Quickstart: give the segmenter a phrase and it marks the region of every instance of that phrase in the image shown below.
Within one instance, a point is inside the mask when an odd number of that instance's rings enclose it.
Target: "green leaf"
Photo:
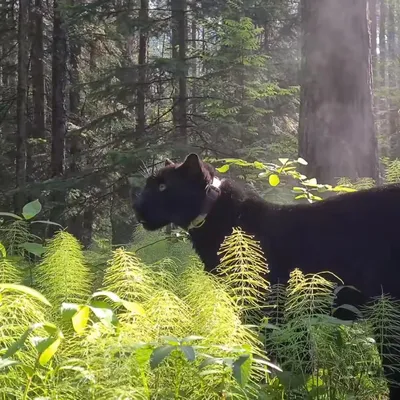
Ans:
[[[205,338],[203,336],[191,335],[186,337],[181,340],[181,343],[188,343],[193,341],[202,340]]]
[[[24,219],[19,216],[13,213],[5,212],[0,212],[0,216],[5,216],[20,220],[22,220]]]
[[[153,369],[157,368],[164,359],[169,356],[172,351],[176,349],[176,346],[168,345],[164,345],[166,346],[161,346],[153,350],[153,351],[150,358],[150,365],[151,369]]]
[[[226,164],[218,168],[216,168],[217,171],[221,173],[225,173],[230,169],[230,165],[228,164]]]
[[[161,336],[162,341],[166,342],[173,345],[179,345],[180,341],[179,339],[174,336]]]
[[[79,308],[79,305],[74,303],[62,303],[61,308],[61,314],[64,320],[70,320],[75,315]]]
[[[22,365],[22,368],[23,370],[29,378],[33,377],[35,373],[35,372],[34,368],[31,367],[26,365]]]
[[[46,364],[52,359],[56,352],[61,342],[61,338],[59,337],[53,338],[55,337],[51,338],[46,339],[46,345],[45,349],[41,352],[38,362],[39,360],[40,365],[44,366]]]
[[[24,249],[30,253],[40,257],[45,251],[45,247],[40,244],[36,243],[27,242],[20,244],[19,247]]]
[[[92,298],[102,296],[108,297],[111,300],[116,303],[121,303],[122,301],[122,299],[116,294],[110,291],[98,291],[91,295]]]
[[[209,365],[212,365],[217,364],[222,365],[223,363],[223,359],[221,358],[216,358],[211,356],[207,356],[207,358],[200,364],[199,369],[202,369]]]
[[[7,256],[7,254],[5,246],[0,242],[0,253],[2,256],[2,257],[6,258]]]
[[[287,158],[280,158],[278,159],[281,164],[284,165],[290,160]]]
[[[37,214],[39,214],[42,208],[42,207],[39,201],[37,200],[35,200],[27,204],[23,207],[22,213],[23,217],[27,220],[34,218]]]
[[[30,222],[33,224],[38,223],[44,224],[57,226],[63,229],[63,226],[55,222],[43,220],[36,220],[38,221],[34,221]]]
[[[144,309],[139,303],[126,301],[122,301],[121,304],[129,311],[135,314],[142,315],[146,314]]]
[[[233,375],[235,379],[242,388],[244,388],[248,381],[250,376],[251,364],[251,359],[250,355],[245,354],[247,355],[241,355],[233,364]]]
[[[20,338],[11,345],[3,356],[4,359],[12,357],[15,353],[23,347],[29,335],[32,331],[32,327],[30,327],[22,334]]]
[[[264,164],[258,161],[255,161],[253,164],[255,168],[259,169],[263,169],[265,168]]]
[[[184,353],[185,356],[188,361],[194,361],[196,358],[196,354],[194,349],[192,346],[188,346],[182,345],[184,346],[180,346],[180,350]]]
[[[42,324],[43,327],[46,331],[48,333],[51,335],[57,335],[55,334],[62,335],[60,331],[56,325],[52,323],[46,322]]]
[[[308,165],[308,162],[302,158],[300,156],[297,160],[298,163],[302,165]]]
[[[4,290],[8,290],[23,293],[32,297],[46,305],[51,306],[51,303],[41,294],[34,289],[31,288],[26,286],[15,284],[0,284],[0,291]]]
[[[79,306],[79,309],[72,318],[72,321],[73,327],[76,332],[76,333],[81,334],[83,333],[87,325],[89,318],[90,309],[89,306],[85,305],[83,306]]]
[[[20,364],[20,362],[18,361],[7,358],[0,358],[0,370],[7,368],[11,366]]]
[[[269,176],[269,184],[274,187],[278,185],[280,182],[279,176],[275,174],[273,174]]]
[[[343,186],[337,186],[331,189],[331,190],[335,192],[349,192],[347,193],[355,192],[358,190],[356,189],[351,187]]]
[[[113,320],[113,316],[114,316],[113,310],[108,307],[96,307],[92,305],[91,304],[90,308],[96,316],[98,318],[101,320],[104,320],[111,324]]]

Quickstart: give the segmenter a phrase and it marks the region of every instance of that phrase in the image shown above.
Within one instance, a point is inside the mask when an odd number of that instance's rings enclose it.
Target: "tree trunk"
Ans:
[[[387,37],[388,53],[387,53],[389,62],[388,67],[389,108],[389,123],[390,153],[392,157],[400,157],[400,139],[398,129],[398,101],[395,100],[397,88],[396,69],[396,45],[395,41],[396,37],[396,32],[395,11],[393,1],[388,6],[388,16]]]
[[[53,33],[52,56],[52,134],[51,157],[51,177],[60,177],[64,174],[65,141],[67,126],[66,103],[66,97],[67,63],[68,59],[67,50],[67,36],[65,24],[63,19],[58,1],[54,0],[54,7]],[[58,221],[64,208],[65,198],[63,191],[58,189],[52,193],[52,199],[54,203],[51,216],[53,220]]]
[[[197,108],[197,62],[197,25],[196,21],[197,11],[196,2],[192,7],[192,14],[193,14],[191,22],[191,34],[192,48],[193,58],[191,68],[192,69],[191,74],[193,79],[192,82],[192,98],[191,100],[192,104],[192,108],[191,112],[192,114],[192,118],[196,118]]]
[[[371,56],[373,71],[373,76],[375,79],[377,72],[377,49],[378,45],[377,40],[377,0],[369,0],[369,16],[371,23]]]
[[[363,177],[378,178],[378,164],[377,147],[372,110],[371,75],[371,65],[366,0],[301,0],[303,42],[302,47],[302,77],[299,131],[299,154],[309,162],[307,174],[325,183],[334,183],[338,177],[348,177],[352,179]]]
[[[16,186],[18,191],[15,197],[15,211],[19,213],[24,204],[26,177],[27,147],[27,116],[26,112],[27,106],[28,68],[29,49],[28,38],[28,27],[29,5],[29,0],[20,0],[19,3],[18,41],[18,73],[17,96],[17,122],[16,145]]]
[[[173,122],[175,129],[175,135],[177,147],[176,156],[182,156],[186,152],[185,147],[187,143],[187,76],[186,53],[186,41],[187,37],[186,20],[186,0],[171,0],[172,18],[172,32],[171,36],[172,50],[172,57],[174,61],[175,78],[174,83],[175,88],[173,98]]]
[[[51,173],[52,177],[63,176],[64,166],[65,138],[67,126],[66,108],[65,103],[66,98],[65,91],[66,86],[67,44],[66,32],[64,22],[62,18],[60,9],[57,1],[54,1],[54,16],[52,58],[52,86],[53,90],[52,99],[52,143],[51,166]]]
[[[136,129],[136,133],[138,137],[144,134],[146,123],[145,106],[147,70],[146,66],[148,34],[148,0],[140,0],[140,6],[139,19],[140,19],[139,42],[138,69],[137,99],[137,105],[136,116],[137,120]]]
[[[32,77],[33,116],[32,138],[45,138],[45,102],[44,79],[44,58],[43,35],[43,7],[42,0],[35,0],[35,4],[31,14],[33,26],[32,51],[31,67]]]

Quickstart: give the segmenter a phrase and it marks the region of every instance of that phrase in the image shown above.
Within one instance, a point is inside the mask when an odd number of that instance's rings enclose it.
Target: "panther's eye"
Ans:
[[[165,190],[167,186],[164,184],[160,184],[159,187],[159,191],[161,191],[161,192]]]

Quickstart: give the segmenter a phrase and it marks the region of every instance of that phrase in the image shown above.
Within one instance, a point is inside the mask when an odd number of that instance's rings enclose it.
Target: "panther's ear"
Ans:
[[[165,166],[173,165],[174,164],[171,160],[167,158],[165,161]]]
[[[195,174],[202,173],[202,168],[201,161],[197,154],[193,153],[190,153],[185,159],[181,166],[191,174]]]

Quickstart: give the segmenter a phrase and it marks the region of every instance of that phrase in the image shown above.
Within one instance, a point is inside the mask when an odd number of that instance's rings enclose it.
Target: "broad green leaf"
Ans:
[[[161,336],[162,341],[169,343],[169,344],[178,345],[180,344],[180,340],[174,336]]]
[[[19,216],[13,213],[5,212],[0,212],[0,217],[3,216],[9,217],[20,220],[22,220],[24,219]]]
[[[19,350],[23,347],[29,335],[32,331],[32,327],[29,327],[22,335],[22,336],[9,347],[4,355],[3,354],[3,359],[6,359],[11,357]]]
[[[43,366],[48,363],[55,354],[61,342],[61,338],[59,337],[55,337],[57,338],[52,338],[48,341],[48,345],[41,353],[39,357],[39,364]]]
[[[280,158],[278,159],[281,164],[284,165],[290,160],[287,158]]]
[[[74,330],[79,334],[83,333],[87,325],[89,318],[90,309],[89,306],[85,305],[83,306],[79,306],[79,309],[72,318],[72,322]]]
[[[291,189],[295,192],[306,192],[306,189],[301,187],[294,187]]]
[[[142,347],[137,349],[135,352],[135,358],[139,365],[142,366],[146,365],[149,361],[151,357],[153,350],[150,346],[146,345]]]
[[[193,341],[202,340],[205,338],[203,336],[191,335],[186,337],[181,340],[181,343],[188,343]]]
[[[122,301],[121,304],[129,311],[135,314],[142,315],[146,314],[144,309],[139,303],[127,301]]]
[[[258,358],[254,358],[253,361],[254,363],[266,365],[278,371],[282,372],[282,369],[278,366],[267,360],[265,360]]]
[[[63,302],[61,306],[61,314],[64,320],[70,320],[75,315],[79,308],[79,305],[74,303],[67,303]]]
[[[28,242],[26,242],[21,244],[18,246],[33,254],[40,257],[41,256],[42,256],[45,251],[45,247],[40,244],[36,243]]]
[[[26,373],[27,377],[32,378],[35,373],[35,372],[34,368],[31,367],[27,365],[23,365],[21,366],[24,372]]]
[[[112,309],[104,307],[96,307],[92,305],[91,304],[90,308],[96,316],[98,318],[101,320],[104,320],[111,324],[113,320],[113,314],[114,314]]]
[[[61,330],[60,332],[58,328],[55,324],[47,322],[46,322],[42,324],[43,327],[46,331],[48,333],[51,335],[55,335],[57,334],[62,336]]]
[[[123,302],[122,301],[122,299],[116,294],[110,291],[98,291],[91,295],[92,298],[96,297],[103,296],[107,297],[114,302],[119,303]]]
[[[230,165],[228,164],[226,164],[218,168],[216,168],[217,171],[221,173],[225,173],[230,169]]]
[[[250,355],[241,355],[238,359],[234,361],[233,366],[233,375],[235,379],[243,389],[246,385],[249,379],[251,370],[251,359]]]
[[[194,361],[196,358],[196,354],[194,349],[192,346],[188,346],[182,345],[184,346],[180,346],[180,350],[184,353],[185,356],[188,361]]]
[[[356,189],[351,187],[343,186],[337,186],[333,188],[332,191],[337,192],[349,192],[347,193],[355,192],[358,190]]]
[[[55,222],[43,220],[38,220],[36,221],[32,221],[32,224],[38,223],[43,224],[52,225],[57,226],[63,229],[63,226]]]
[[[269,184],[274,187],[278,185],[280,183],[280,179],[278,175],[274,174],[273,174],[269,176]]]
[[[309,186],[318,187],[318,184],[316,178],[313,178],[309,179],[303,182],[303,184]]]
[[[22,213],[23,217],[27,220],[34,218],[37,214],[39,214],[42,208],[42,207],[39,201],[37,200],[35,200],[27,204],[23,207]]]
[[[6,249],[2,243],[0,241],[0,253],[4,258],[8,256],[7,255]]]
[[[265,168],[264,164],[258,161],[255,161],[253,164],[255,168],[259,169],[263,169]]]
[[[0,370],[7,368],[11,366],[20,364],[20,362],[18,361],[7,358],[0,358]]]
[[[302,165],[308,165],[308,162],[302,158],[300,156],[297,160],[298,163]]]
[[[153,350],[153,351],[150,358],[150,365],[151,369],[154,369],[158,367],[163,360],[169,356],[172,351],[176,349],[176,346],[166,345],[165,346],[161,346]]]
[[[220,364],[220,365],[223,364],[223,359],[219,358],[216,358],[214,357],[209,356],[200,364],[199,369],[203,369],[205,367],[209,365]]]
[[[0,284],[0,291],[5,290],[13,291],[23,293],[32,297],[46,305],[51,306],[51,304],[42,294],[31,288],[23,285],[13,284]]]

